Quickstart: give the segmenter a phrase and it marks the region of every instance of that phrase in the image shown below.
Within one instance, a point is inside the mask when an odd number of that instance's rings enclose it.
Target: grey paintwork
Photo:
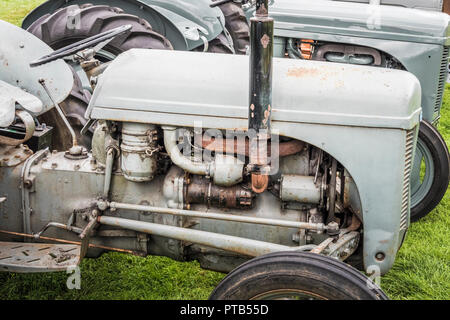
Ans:
[[[378,266],[384,274],[392,265],[408,224],[408,216],[401,216],[401,212],[408,214],[408,208],[402,207],[402,194],[410,187],[404,182],[405,170],[412,152],[405,152],[408,132],[416,139],[420,112],[420,85],[417,79],[409,73],[401,71],[285,59],[274,59],[273,130],[281,135],[305,141],[328,152],[347,168],[355,182],[360,196],[364,223],[364,266]],[[201,121],[204,128],[233,129],[247,129],[248,73],[248,58],[239,56],[211,55],[198,53],[149,51],[135,49],[119,56],[101,77],[86,114],[91,118],[193,127],[195,121]],[[375,259],[376,252],[386,252],[387,258],[381,262]],[[218,230],[218,225],[202,224],[209,230]],[[171,84],[170,91],[166,87],[167,82]],[[214,66],[215,73],[210,72]]]
[[[378,0],[381,5],[398,6],[425,10],[436,11],[442,11],[443,5],[443,0]],[[333,0],[331,1],[352,2],[365,3],[367,4],[371,2],[377,2],[377,0]]]
[[[0,80],[1,80],[11,85],[25,90],[42,101],[43,107],[41,111],[36,112],[37,115],[44,113],[53,107],[53,103],[39,83],[39,79],[44,79],[55,101],[59,103],[65,100],[70,93],[72,89],[74,81],[73,75],[69,67],[64,61],[60,61],[35,68],[30,68],[29,63],[53,52],[49,46],[31,34],[9,23],[0,20],[0,39],[9,39],[0,46]]]
[[[445,54],[444,48],[449,45],[450,27],[449,29],[450,18],[447,14],[393,6],[376,6],[359,3],[336,1],[287,0],[274,0],[270,8],[271,15],[275,20],[275,40],[278,45],[275,49],[275,55],[284,56],[284,46],[287,38],[302,39],[312,39],[326,42],[341,43],[375,48],[394,57],[410,72],[417,76],[422,86],[422,96],[423,118],[431,122],[439,119],[441,103],[438,99],[439,81],[441,74],[442,61]],[[246,13],[249,18],[253,15],[254,8],[250,8]]]
[[[87,118],[154,123],[162,125],[193,126],[195,121],[202,121],[205,127],[218,127],[223,129],[246,128],[248,113],[247,107],[248,83],[248,57],[232,55],[211,55],[199,53],[174,51],[132,49],[118,57],[100,78],[86,113]],[[411,129],[420,115],[420,84],[414,76],[407,72],[388,69],[379,69],[314,61],[308,62],[290,59],[274,58],[273,122],[312,123],[366,127]],[[174,82],[169,91],[165,85]],[[213,119],[220,119],[219,123],[214,123]],[[360,83],[370,83],[365,87]],[[195,117],[202,116],[202,120]],[[210,71],[214,67],[215,72]]]
[[[171,42],[175,49],[180,50],[191,50],[204,44],[202,40],[190,37],[187,32],[187,28],[192,28],[200,30],[200,35],[204,35],[208,41],[215,39],[218,35],[224,31],[225,21],[223,14],[219,8],[209,8],[210,0],[196,0],[195,3],[189,0],[90,0],[50,0],[35,8],[23,21],[22,27],[26,29],[34,22],[44,15],[52,13],[63,7],[70,5],[80,5],[88,3],[95,5],[106,5],[123,9],[126,13],[135,15],[148,21],[152,26],[155,31],[167,37]]]

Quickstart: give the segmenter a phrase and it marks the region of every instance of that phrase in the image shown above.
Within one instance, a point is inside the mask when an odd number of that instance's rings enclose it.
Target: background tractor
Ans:
[[[442,12],[444,8],[444,1],[423,1],[383,0],[379,1],[359,0],[340,1],[284,0],[270,1],[270,9],[276,21],[275,28],[275,56],[304,60],[315,60],[336,63],[363,65],[381,68],[405,70],[415,75],[421,81],[423,117],[419,134],[418,150],[414,162],[411,179],[412,197],[411,220],[416,221],[431,212],[441,201],[449,185],[450,173],[450,158],[447,145],[436,128],[440,118],[444,87],[447,79],[450,42],[450,17]],[[244,7],[248,20],[254,15],[254,2],[244,0]]]

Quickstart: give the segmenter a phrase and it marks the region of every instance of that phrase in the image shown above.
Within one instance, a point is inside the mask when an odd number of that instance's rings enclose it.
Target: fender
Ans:
[[[32,12],[27,15],[22,24],[22,28],[26,29],[33,23],[41,17],[54,12],[61,8],[71,5],[80,5],[88,3],[95,5],[106,5],[123,9],[126,13],[135,15],[148,21],[152,26],[155,31],[163,35],[169,39],[176,50],[192,50],[204,44],[204,41],[200,38],[203,36],[208,42],[214,39],[224,31],[225,21],[223,14],[219,8],[209,8],[211,0],[196,0],[194,6],[190,0],[173,0],[169,1],[153,0],[95,0],[91,1],[83,0],[50,0],[35,8]]]

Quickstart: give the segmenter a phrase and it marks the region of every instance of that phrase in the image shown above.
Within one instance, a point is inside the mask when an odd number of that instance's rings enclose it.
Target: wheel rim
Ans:
[[[277,290],[273,290],[259,294],[251,299],[249,300],[328,300],[324,297],[319,295],[312,292],[296,289],[281,289]]]
[[[415,160],[414,161],[414,165],[411,177],[411,207],[415,207],[417,205],[426,197],[430,190],[432,186],[433,182],[435,169],[432,154],[430,150],[423,141],[419,138],[417,145]]]

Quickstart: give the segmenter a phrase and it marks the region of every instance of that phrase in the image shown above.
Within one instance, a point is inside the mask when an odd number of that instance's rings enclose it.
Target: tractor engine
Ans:
[[[21,194],[6,193],[8,199],[1,207],[0,225],[4,229],[36,235],[75,241],[103,205],[109,216],[198,230],[206,230],[289,246],[301,246],[320,242],[339,230],[339,226],[348,227],[352,222],[352,216],[359,211],[358,202],[353,203],[349,191],[355,188],[353,180],[337,161],[321,150],[302,141],[281,137],[273,137],[268,143],[268,156],[279,157],[278,169],[271,174],[265,192],[257,193],[253,190],[251,175],[247,170],[250,143],[243,132],[238,132],[235,137],[218,138],[220,131],[214,132],[216,137],[184,127],[168,127],[125,122],[102,121],[97,125],[94,135],[92,153],[73,156],[68,152],[53,152],[42,150],[33,155],[27,148],[2,147],[2,156],[13,155],[28,159],[21,165],[11,162],[2,162],[2,196],[6,186],[21,186]],[[245,256],[187,242],[120,229],[106,225],[94,230],[91,242],[132,251],[144,255],[155,254],[168,256],[178,260],[198,259],[203,267],[221,271],[229,271],[245,260]],[[349,252],[354,252],[358,246],[359,234],[347,245]],[[259,219],[280,221],[274,225],[259,224]],[[91,248],[89,254],[94,257],[104,250]],[[22,211],[24,217],[10,216],[7,212]],[[300,230],[294,226],[299,223],[311,228]],[[336,203],[330,200],[330,190],[339,190],[338,194],[331,194]],[[197,161],[196,156],[207,158]],[[332,212],[329,207],[340,208]]]

